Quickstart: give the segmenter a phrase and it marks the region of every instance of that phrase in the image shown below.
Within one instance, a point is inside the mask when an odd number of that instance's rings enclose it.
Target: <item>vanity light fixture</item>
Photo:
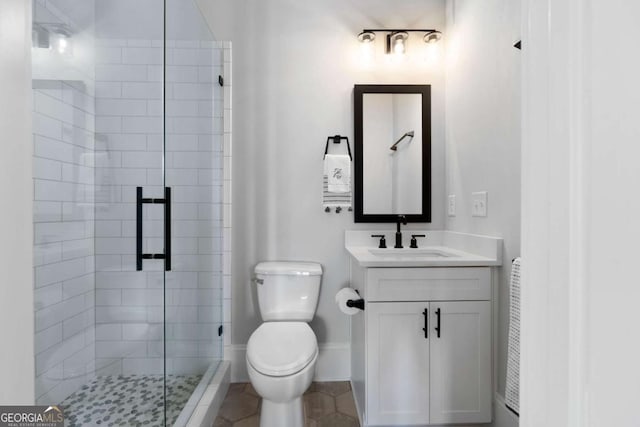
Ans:
[[[423,41],[428,44],[436,43],[442,39],[442,32],[434,29],[364,29],[358,36],[358,40],[370,49],[375,39],[375,33],[380,32],[386,33],[386,44],[385,51],[387,54],[404,55],[407,51],[407,46],[409,37],[409,33],[414,32],[423,33]]]

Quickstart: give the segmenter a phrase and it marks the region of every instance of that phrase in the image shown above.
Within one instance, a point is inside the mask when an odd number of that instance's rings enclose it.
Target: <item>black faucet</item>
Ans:
[[[406,225],[407,223],[406,217],[403,215],[398,215],[398,216],[396,221],[397,229],[395,236],[395,244],[394,248],[403,248],[402,241],[401,224],[402,224]]]

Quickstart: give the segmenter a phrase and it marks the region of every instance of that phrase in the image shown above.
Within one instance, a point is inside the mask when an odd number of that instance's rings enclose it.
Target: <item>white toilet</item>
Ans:
[[[318,355],[317,341],[314,333],[307,322],[313,319],[317,306],[322,270],[321,265],[316,263],[288,262],[264,262],[258,264],[255,269],[259,307],[264,323],[255,330],[249,339],[247,346],[246,359],[249,378],[257,393],[263,398],[260,423],[260,427],[304,427],[304,408],[302,396],[312,382]]]

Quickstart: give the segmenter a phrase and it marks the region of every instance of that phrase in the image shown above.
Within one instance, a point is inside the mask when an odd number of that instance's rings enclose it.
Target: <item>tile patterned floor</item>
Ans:
[[[306,419],[306,427],[359,427],[356,410],[349,382],[323,382],[321,383],[313,383],[304,395],[304,399]],[[261,400],[250,383],[235,383],[231,385],[216,419],[212,427],[259,427]]]
[[[69,427],[92,426],[164,426],[164,383],[162,375],[130,375],[128,376],[100,376],[82,387],[62,402],[67,419],[65,426]],[[200,381],[201,375],[186,376],[168,375],[167,380],[167,425],[172,425],[189,398]]]

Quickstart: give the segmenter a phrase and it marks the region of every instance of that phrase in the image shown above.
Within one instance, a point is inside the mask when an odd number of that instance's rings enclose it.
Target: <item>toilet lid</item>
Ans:
[[[300,371],[311,362],[317,353],[317,343],[315,335],[307,323],[301,322],[265,322],[255,330],[249,339],[247,346],[247,360],[255,369],[263,374],[271,376],[287,376]]]

